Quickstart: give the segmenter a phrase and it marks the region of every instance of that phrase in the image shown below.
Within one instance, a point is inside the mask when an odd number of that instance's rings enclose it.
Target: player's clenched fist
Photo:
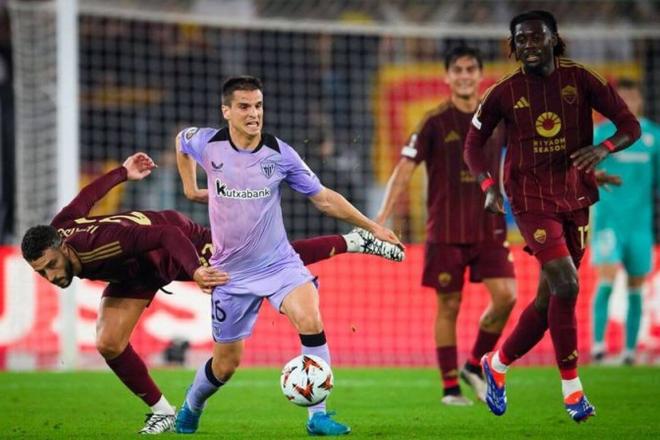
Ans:
[[[127,158],[123,164],[123,165],[127,170],[127,180],[141,180],[150,174],[152,169],[156,168],[157,166],[153,160],[145,153],[139,152]]]
[[[210,294],[214,287],[225,284],[229,281],[229,277],[226,272],[222,272],[217,269],[212,267],[201,266],[193,273],[193,280],[196,282],[203,292]]]
[[[503,203],[503,197],[499,190],[498,191],[494,185],[489,187],[486,191],[486,197],[484,207],[487,211],[496,214],[504,214]]]

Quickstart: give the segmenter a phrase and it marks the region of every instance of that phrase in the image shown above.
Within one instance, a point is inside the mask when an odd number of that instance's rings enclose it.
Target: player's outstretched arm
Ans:
[[[377,238],[394,244],[401,245],[400,241],[392,231],[378,224],[365,216],[341,195],[333,190],[323,187],[319,192],[309,198],[320,211],[329,216],[342,220],[371,232]]]
[[[208,203],[208,189],[200,189],[197,184],[197,173],[196,175],[197,166],[196,161],[189,155],[181,151],[181,140],[179,135],[176,139],[176,154],[177,168],[182,181],[184,193],[187,198],[195,202],[204,204]]]
[[[144,153],[137,153],[128,157],[122,166],[114,169],[99,177],[83,188],[77,196],[53,219],[53,224],[68,219],[73,219],[83,217],[89,214],[94,205],[101,199],[114,187],[127,180],[141,180],[150,174],[152,169],[157,167],[151,158]]]
[[[53,219],[53,223],[57,223],[69,219],[75,219],[88,215],[94,205],[108,193],[111,189],[127,180],[139,180],[149,175],[156,166],[152,159],[144,153],[137,153],[127,158],[122,167],[116,168],[99,177],[83,188],[75,198]]]
[[[385,223],[391,215],[395,205],[401,194],[407,187],[417,164],[412,160],[406,158],[402,158],[397,165],[388,181],[384,197],[377,215],[375,221],[381,225]]]

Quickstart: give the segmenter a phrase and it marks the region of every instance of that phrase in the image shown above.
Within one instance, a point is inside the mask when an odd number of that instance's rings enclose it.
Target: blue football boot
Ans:
[[[316,412],[308,421],[306,427],[308,434],[314,436],[336,436],[349,434],[351,432],[351,428],[332,419],[331,416],[335,413]]]
[[[505,374],[494,371],[491,365],[491,359],[494,353],[490,352],[483,356],[481,360],[481,364],[484,377],[486,381],[486,403],[493,414],[500,416],[506,412],[507,406],[507,401],[505,385]]]

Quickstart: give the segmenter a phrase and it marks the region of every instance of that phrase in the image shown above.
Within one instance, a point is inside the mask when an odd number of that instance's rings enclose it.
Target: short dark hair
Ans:
[[[509,39],[510,51],[510,55],[515,53],[515,44],[514,37],[515,27],[519,24],[527,21],[538,20],[543,22],[557,38],[557,42],[553,49],[554,55],[557,56],[561,56],[565,54],[566,46],[564,42],[558,33],[558,29],[556,20],[552,13],[544,10],[533,10],[531,11],[525,12],[518,15],[513,18],[510,23],[510,35]]]
[[[56,248],[60,246],[62,242],[62,238],[55,227],[51,225],[39,225],[29,228],[26,232],[23,237],[21,245],[21,250],[24,259],[30,262],[36,260],[42,256],[44,251],[49,248]]]
[[[616,87],[621,89],[642,91],[641,90],[641,86],[640,82],[631,78],[627,77],[620,77],[616,83]]]
[[[454,63],[458,58],[465,57],[469,57],[474,58],[477,62],[480,70],[484,69],[483,68],[483,58],[481,53],[479,49],[467,46],[456,46],[447,50],[445,54],[444,61],[446,70],[449,70],[450,65]]]
[[[236,76],[227,78],[222,84],[221,101],[223,105],[230,105],[234,91],[239,90],[244,91],[263,90],[263,85],[260,79],[256,77],[244,75],[245,76]]]

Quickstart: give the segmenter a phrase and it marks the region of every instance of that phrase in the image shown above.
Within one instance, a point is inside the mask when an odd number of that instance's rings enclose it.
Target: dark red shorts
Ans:
[[[484,242],[473,244],[456,244],[434,243],[426,242],[422,285],[436,289],[439,293],[449,293],[461,291],[463,287],[466,267],[470,267],[470,282],[478,282],[490,278],[514,278],[513,258],[506,242]]]
[[[158,290],[175,280],[182,281],[192,281],[171,258],[170,256],[159,252],[155,252],[148,255],[148,259],[140,262],[137,272],[133,279],[109,284],[105,288],[102,297],[108,297],[141,299],[152,300]],[[207,237],[205,234],[201,239],[194,240],[202,264],[207,265],[213,253],[213,249],[210,240],[210,231]]]
[[[130,281],[108,284],[104,290],[102,296],[105,297],[121,298],[142,299],[151,301],[160,288],[169,283],[164,284],[161,280],[151,279],[141,279],[143,280]]]
[[[554,259],[570,256],[578,268],[584,254],[588,237],[589,225],[589,207],[578,210],[558,213],[531,213],[527,212],[516,214],[515,218],[522,236],[527,244],[525,250],[536,257],[542,265]]]

